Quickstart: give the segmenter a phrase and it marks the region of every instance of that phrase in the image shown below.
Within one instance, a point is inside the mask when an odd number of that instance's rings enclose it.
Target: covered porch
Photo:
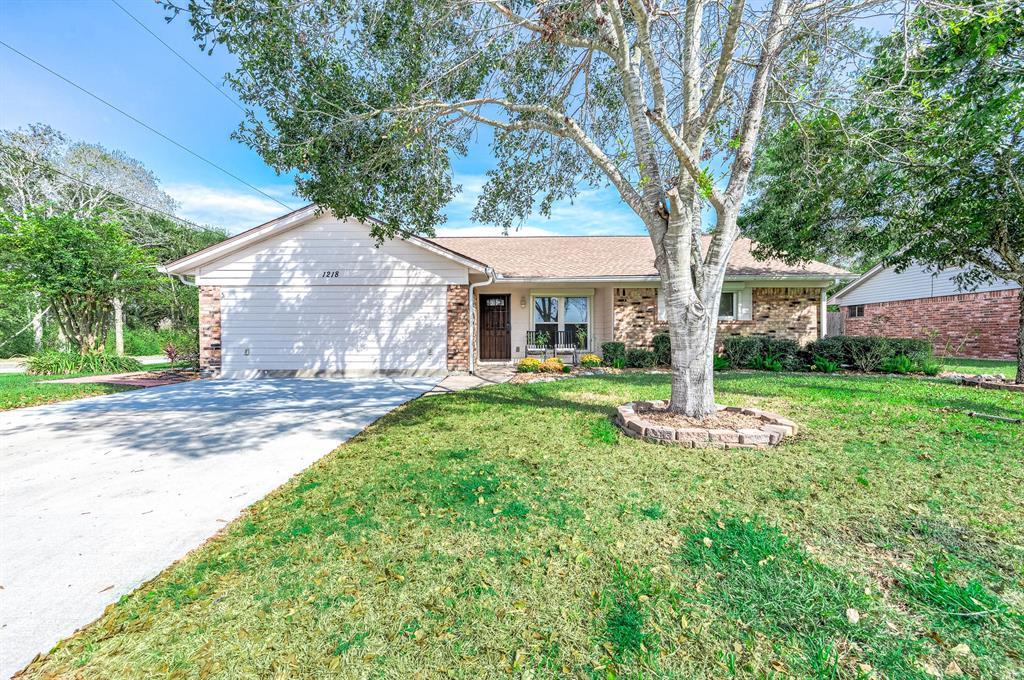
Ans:
[[[601,343],[614,340],[614,285],[570,284],[550,285],[524,283],[518,284],[498,282],[491,285],[482,286],[474,291],[476,317],[472,334],[477,363],[482,365],[512,363],[527,356],[541,358],[557,356],[567,363],[574,363],[585,353],[600,354]]]

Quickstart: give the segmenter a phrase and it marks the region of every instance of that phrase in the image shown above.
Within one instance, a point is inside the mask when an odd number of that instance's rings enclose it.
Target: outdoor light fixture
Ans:
[[[520,307],[525,309],[527,305],[527,300],[525,295],[522,295],[520,301]]]

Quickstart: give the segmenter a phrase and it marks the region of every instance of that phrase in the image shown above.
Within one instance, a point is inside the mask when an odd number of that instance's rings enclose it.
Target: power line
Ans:
[[[176,146],[213,167],[288,210],[293,211],[292,207],[284,203],[238,176],[173,139],[139,119],[92,92],[44,65],[0,39],[1,45],[81,91]]]
[[[246,113],[246,109],[239,104],[201,71],[160,37],[116,0],[110,0],[116,6],[137,24],[159,42],[205,81],[222,95],[234,106],[244,113]]]
[[[34,165],[51,171],[65,178],[95,189],[106,192],[125,201],[136,205],[152,212],[161,214],[181,223],[202,231],[210,231],[210,227],[205,227],[158,208],[153,207],[122,195],[107,188],[81,179],[68,174],[49,163],[36,161],[24,155],[18,156],[6,149],[0,149],[13,159],[25,161]]]

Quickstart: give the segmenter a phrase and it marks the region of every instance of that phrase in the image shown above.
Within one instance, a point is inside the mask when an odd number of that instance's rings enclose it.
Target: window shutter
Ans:
[[[752,289],[748,287],[740,290],[736,291],[737,299],[737,320],[752,320]]]

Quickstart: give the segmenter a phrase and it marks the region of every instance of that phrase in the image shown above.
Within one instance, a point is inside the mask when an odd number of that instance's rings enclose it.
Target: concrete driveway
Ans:
[[[246,381],[199,381],[0,413],[0,677],[8,677],[53,644],[99,616],[105,607],[202,543],[251,504],[392,409],[436,386],[437,379],[381,379],[273,379]]]

